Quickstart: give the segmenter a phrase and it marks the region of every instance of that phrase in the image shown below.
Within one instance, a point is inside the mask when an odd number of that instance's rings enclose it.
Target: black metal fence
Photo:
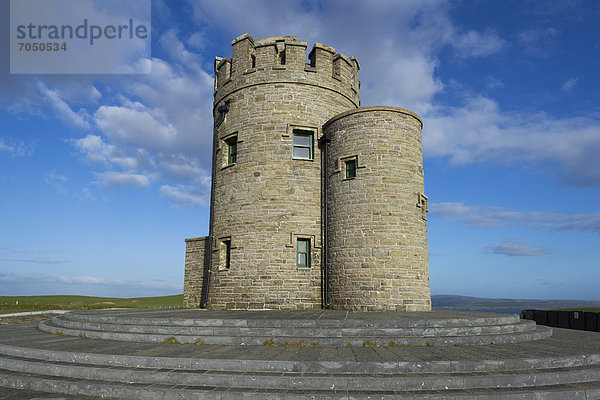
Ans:
[[[593,312],[571,311],[562,311],[534,310],[529,309],[521,311],[521,318],[524,319],[533,320],[539,325],[543,325],[553,327],[591,331],[600,332],[600,313]]]

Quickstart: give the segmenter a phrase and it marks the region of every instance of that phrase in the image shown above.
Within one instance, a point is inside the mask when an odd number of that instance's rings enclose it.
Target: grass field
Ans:
[[[177,295],[153,297],[125,298],[117,298],[97,297],[68,295],[48,296],[0,296],[0,314],[33,311],[39,311],[56,309],[69,310],[78,310],[108,308],[118,307],[127,308],[173,308],[182,307],[183,301],[183,294]]]

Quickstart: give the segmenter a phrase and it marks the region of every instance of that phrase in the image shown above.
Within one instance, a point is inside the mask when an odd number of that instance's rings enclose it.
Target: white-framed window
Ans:
[[[292,159],[314,160],[314,132],[312,131],[299,129],[294,129],[292,132],[293,140],[293,144]]]

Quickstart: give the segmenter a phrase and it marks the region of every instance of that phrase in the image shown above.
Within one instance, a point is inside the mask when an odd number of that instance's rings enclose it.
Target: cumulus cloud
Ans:
[[[159,37],[159,44],[171,58],[168,62],[159,58],[153,59],[152,75],[131,77],[118,86],[109,98],[90,115],[99,131],[70,141],[97,170],[95,184],[105,188],[130,186],[146,187],[155,181],[174,187],[194,185],[207,177],[211,166],[213,80],[211,75],[202,69],[203,61],[199,56],[188,49],[175,30],[170,30]],[[174,199],[176,195],[170,194],[167,198]]]
[[[462,223],[477,228],[493,229],[511,226],[524,226],[539,229],[557,231],[571,230],[593,232],[600,233],[600,213],[582,213],[574,214],[543,212],[531,212],[509,210],[503,207],[491,206],[466,205],[461,202],[430,203],[430,213],[441,218],[445,218],[455,222]]]
[[[505,42],[496,32],[489,30],[463,32],[453,24],[449,16],[449,3],[442,0],[414,0],[398,2],[353,2],[334,0],[317,4],[301,1],[271,2],[248,18],[248,10],[256,9],[255,3],[248,0],[238,1],[202,2],[189,1],[198,25],[205,29],[218,28],[232,37],[239,36],[241,27],[255,38],[278,35],[282,32],[292,32],[310,45],[316,41],[328,44],[349,56],[358,55],[361,65],[361,98],[364,106],[386,104],[407,108],[421,114],[430,110],[433,97],[444,88],[435,73],[438,63],[437,53],[443,46],[450,46],[461,57],[485,57],[503,49]],[[230,23],[226,26],[217,23],[225,19]],[[347,34],[349,25],[353,30],[352,36]],[[230,56],[230,48],[226,53],[219,56]]]
[[[88,161],[94,164],[101,164],[107,167],[114,165],[119,166],[127,170],[138,170],[150,165],[151,161],[147,151],[142,148],[122,148],[106,143],[101,136],[89,134],[83,138],[70,140],[70,143],[83,153]]]
[[[502,110],[498,104],[490,98],[479,96],[469,99],[464,106],[448,109],[427,115],[427,122],[423,131],[423,148],[425,157],[447,157],[452,165],[465,165],[471,163],[486,163],[493,162],[504,165],[513,165],[549,163],[558,166],[563,181],[572,185],[591,186],[600,184],[600,160],[597,156],[600,152],[600,120],[591,115],[584,117],[566,117],[561,119],[542,113],[526,115]]]
[[[175,139],[176,133],[175,129],[172,124],[160,116],[161,110],[152,110],[146,109],[141,103],[134,103],[131,107],[109,106],[101,106],[94,115],[96,122],[109,139],[122,143],[148,147],[156,149],[170,149],[173,145]]]
[[[543,247],[537,247],[514,241],[503,241],[500,245],[487,247],[486,251],[494,254],[510,256],[541,256],[546,255],[550,253],[550,249]]]

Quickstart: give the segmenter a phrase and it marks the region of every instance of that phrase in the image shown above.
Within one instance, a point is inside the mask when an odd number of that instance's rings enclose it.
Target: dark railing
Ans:
[[[553,327],[572,329],[600,332],[600,313],[594,312],[572,311],[562,311],[536,310],[529,309],[521,311],[521,318],[524,319],[533,320],[539,325],[543,325]]]

